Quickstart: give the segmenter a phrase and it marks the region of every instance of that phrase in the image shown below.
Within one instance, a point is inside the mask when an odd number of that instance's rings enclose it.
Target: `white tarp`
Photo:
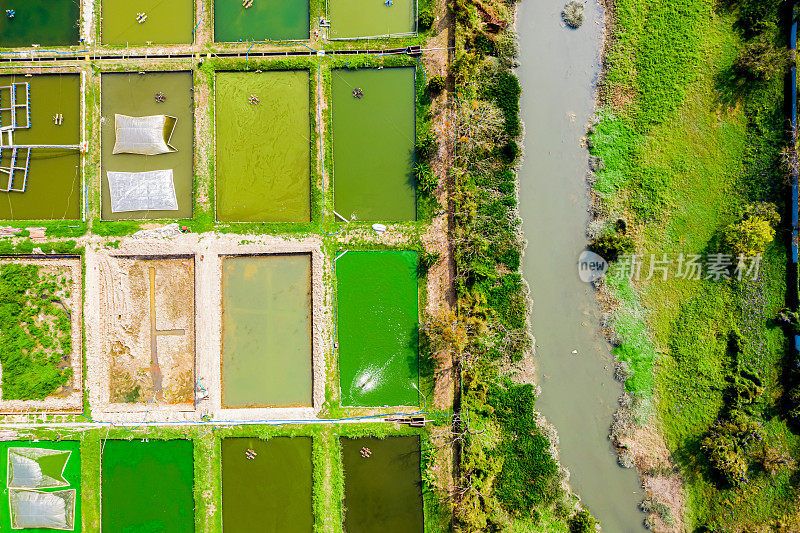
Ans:
[[[72,489],[52,492],[48,492],[11,489],[9,493],[12,529],[39,528],[46,528],[68,530],[74,530],[74,519],[76,491]]]
[[[69,486],[67,482],[63,477],[63,471],[70,456],[71,451],[34,448],[10,447],[8,451],[8,473],[7,478],[8,486],[12,488],[48,488]],[[61,473],[51,469],[47,474],[42,471],[40,460],[47,456],[62,456]]]
[[[148,211],[153,210],[177,210],[178,206],[173,179],[173,169],[139,172],[107,172],[111,201],[112,212]]]
[[[116,141],[112,154],[118,154],[122,153],[144,155],[157,155],[178,151],[169,144],[177,119],[166,115],[157,115],[137,117],[115,114],[115,129]],[[167,132],[167,124],[172,125]]]

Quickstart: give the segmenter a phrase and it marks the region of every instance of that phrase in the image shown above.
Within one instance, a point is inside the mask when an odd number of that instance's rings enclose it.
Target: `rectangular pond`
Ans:
[[[190,0],[141,0],[134,2],[127,0],[101,0],[101,42],[105,45],[127,46],[181,44],[189,44],[193,42],[193,31],[195,27],[194,14],[194,2]],[[145,22],[138,22],[138,13],[146,14]]]
[[[354,215],[358,220],[373,221],[407,221],[416,219],[415,179],[413,173],[415,137],[415,68],[362,69],[358,70],[334,69],[332,73],[332,115],[335,211],[347,219]],[[363,96],[353,96],[356,89],[360,90]]]
[[[102,531],[117,532],[149,531],[163,533],[186,533],[194,531],[193,464],[193,443],[189,440],[151,440],[147,442],[136,440],[108,440],[102,443]]]
[[[8,532],[20,529],[12,529],[11,515],[7,511],[10,505],[10,485],[14,487],[32,486],[24,482],[24,478],[19,479],[12,473],[16,467],[10,466],[9,449],[14,448],[17,456],[31,457],[30,451],[35,452],[40,449],[49,451],[34,453],[33,456],[41,454],[35,461],[42,470],[43,478],[36,488],[23,490],[35,490],[41,492],[58,494],[67,491],[74,491],[74,498],[69,498],[73,505],[66,505],[65,512],[60,516],[51,518],[64,519],[62,525],[72,522],[73,527],[61,527],[65,531],[82,531],[81,522],[81,471],[80,442],[64,440],[60,441],[0,441],[0,481],[3,491],[0,500],[4,512],[0,514],[0,531]],[[27,527],[22,531],[41,533],[52,532],[53,529]]]
[[[0,0],[0,47],[6,48],[23,47],[28,47],[35,44],[46,46],[56,46],[77,45],[79,41],[80,0],[28,0],[21,2],[10,0]],[[9,8],[15,12],[14,18],[9,18],[5,12]]]
[[[307,40],[310,36],[310,19],[309,0],[258,0],[246,9],[242,2],[227,0],[214,0],[214,39],[218,42],[258,41],[269,40],[275,41],[288,40]]]
[[[222,506],[223,530],[227,533],[258,533],[312,532],[314,528],[312,500],[312,439],[308,437],[278,437],[267,440],[256,438],[226,438],[221,440],[222,464]],[[248,458],[249,452],[254,452],[254,457]]]
[[[291,254],[225,257],[222,261],[222,404],[225,408],[312,406],[312,339],[311,255],[306,253]]]
[[[416,30],[416,0],[392,0],[391,5],[387,5],[383,0],[329,0],[328,6],[329,18],[331,22],[330,38],[335,39],[387,36],[404,36],[413,34]]]
[[[192,73],[188,71],[171,72],[123,73],[103,73],[101,77],[102,103],[101,147],[102,157],[102,216],[103,220],[186,218],[191,218],[192,214],[194,105]],[[165,169],[172,170],[177,210],[142,210],[113,212],[107,172],[145,172]],[[137,117],[164,115],[176,118],[169,143],[177,151],[155,155],[143,155],[127,153],[113,154],[116,140],[115,114]],[[160,93],[164,101],[160,101],[155,96]]]
[[[408,251],[395,251],[341,252],[335,262],[341,404],[362,407],[412,405],[418,405],[418,312],[417,253]]]
[[[304,70],[249,72],[221,72],[216,74],[215,89],[216,110],[215,114],[217,167],[216,171],[217,219],[226,222],[306,222],[310,220],[310,155],[309,72]]]
[[[423,504],[422,499],[420,441],[419,436],[403,436],[380,439],[369,437],[340,439],[345,482],[344,517],[344,530],[349,533],[421,533],[423,529]]]
[[[78,146],[81,140],[81,76],[77,74],[19,75],[0,76],[0,107],[9,107],[12,91],[8,88],[15,85],[15,100],[18,105],[25,105],[27,89],[24,84],[28,84],[29,94],[30,128],[24,127],[28,122],[26,109],[19,108],[16,115],[18,128],[13,131],[13,142],[18,145]],[[0,190],[0,220],[36,220],[77,219],[81,217],[81,157],[79,149],[49,148],[33,148],[30,152],[28,176],[25,181],[21,170],[15,174],[12,185],[14,189],[24,188],[24,192]],[[8,167],[12,157],[12,150],[4,149],[0,151],[0,166]],[[12,125],[10,112],[0,112],[0,126]],[[17,150],[15,166],[23,166],[27,157],[27,152]],[[0,187],[6,190],[8,177],[3,173],[0,177]],[[62,116],[61,124],[56,124],[54,118],[57,114]]]

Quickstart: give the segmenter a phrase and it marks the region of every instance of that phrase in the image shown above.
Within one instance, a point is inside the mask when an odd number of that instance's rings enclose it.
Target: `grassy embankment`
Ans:
[[[735,64],[746,45],[760,39],[785,47],[778,25],[778,2],[727,2],[734,5],[717,6],[710,0],[617,0],[613,9],[614,23],[603,92],[603,113],[592,137],[592,153],[605,161],[593,189],[602,198],[601,219],[624,219],[639,254],[665,254],[677,261],[678,254],[710,254],[721,250],[720,237],[725,227],[738,219],[737,211],[750,202],[781,202],[787,186],[778,162],[787,131],[783,113],[783,75],[754,81],[743,79]],[[610,321],[620,338],[614,354],[628,366],[626,388],[634,399],[630,417],[624,415],[618,428],[623,438],[632,421],[653,424],[661,430],[686,485],[686,519],[690,530],[738,531],[744,528],[798,524],[796,461],[800,451],[800,439],[790,432],[781,414],[782,372],[788,344],[776,316],[785,303],[787,254],[781,231],[765,251],[758,281],[676,279],[676,262],[667,281],[655,277],[647,282],[648,264],[645,260],[641,282],[609,281],[609,288],[620,304]],[[759,429],[762,439],[755,445],[737,443],[735,453],[745,457],[746,481],[732,484],[719,479],[701,443],[717,420],[730,417],[733,410],[741,410]],[[755,397],[744,401],[737,394],[744,379],[748,378]],[[760,23],[752,23],[754,11]]]
[[[450,172],[452,190],[451,203],[455,226],[453,233],[457,299],[455,311],[427,317],[423,338],[431,352],[444,358],[442,366],[452,365],[459,386],[452,440],[458,451],[457,476],[451,498],[457,531],[593,531],[594,519],[587,513],[577,513],[575,498],[564,488],[552,447],[553,436],[540,426],[535,407],[534,385],[513,380],[511,368],[531,350],[527,316],[527,298],[520,272],[521,239],[517,206],[517,179],[520,85],[512,71],[517,53],[513,26],[515,3],[500,0],[457,0],[452,6],[456,22],[456,50],[451,72],[455,86],[452,127],[454,162]]]

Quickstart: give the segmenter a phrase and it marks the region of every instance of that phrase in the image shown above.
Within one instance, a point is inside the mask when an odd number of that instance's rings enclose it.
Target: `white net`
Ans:
[[[178,210],[178,205],[175,190],[172,169],[141,172],[107,172],[111,202],[112,212],[148,211],[153,210]]]
[[[76,491],[72,489],[50,492],[12,489],[9,494],[12,529],[37,528],[44,528],[68,530],[74,530],[74,520]]]
[[[63,472],[71,453],[67,451],[38,448],[23,448],[13,447],[8,449],[8,486],[12,488],[48,488],[69,486],[67,482],[63,477]]]
[[[178,151],[169,144],[176,121],[175,117],[160,115],[137,117],[115,114],[115,129],[116,141],[112,154],[119,154],[123,153],[143,155],[156,155]]]

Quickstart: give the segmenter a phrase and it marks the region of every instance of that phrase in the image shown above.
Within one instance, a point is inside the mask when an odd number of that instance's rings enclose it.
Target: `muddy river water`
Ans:
[[[577,258],[586,245],[585,229],[588,221],[587,154],[580,142],[594,108],[602,32],[602,10],[594,0],[587,0],[584,25],[576,30],[566,29],[560,19],[563,0],[528,0],[520,3],[517,23],[520,41],[520,66],[517,72],[523,88],[521,110],[525,128],[525,158],[520,175],[521,214],[528,243],[523,262],[524,275],[531,287],[533,332],[536,338],[537,379],[543,390],[537,406],[558,431],[561,462],[571,472],[570,483],[608,533],[643,531],[643,516],[636,507],[642,496],[636,473],[619,467],[607,435],[621,387],[613,378],[613,361],[609,346],[599,332],[599,310],[592,287],[578,279]]]

